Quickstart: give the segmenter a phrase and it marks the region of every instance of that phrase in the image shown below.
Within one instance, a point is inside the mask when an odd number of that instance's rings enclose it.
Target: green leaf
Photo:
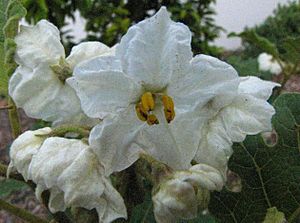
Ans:
[[[16,67],[14,60],[14,53],[16,48],[16,44],[14,42],[13,37],[17,34],[18,28],[18,23],[20,19],[26,15],[26,9],[22,5],[19,0],[1,0],[0,5],[0,95],[7,96],[7,92],[9,75],[13,72]]]
[[[267,213],[265,218],[263,222],[264,223],[282,223],[286,222],[285,217],[283,213],[278,211],[276,207],[272,207],[267,210]]]
[[[231,33],[227,36],[230,37],[240,37],[244,40],[255,45],[261,49],[262,51],[267,53],[271,55],[275,58],[279,58],[279,54],[276,45],[269,41],[268,39],[258,35],[255,31],[256,30],[247,30],[238,34],[235,33]]]
[[[5,11],[6,21],[6,22],[3,29],[5,38],[14,38],[17,33],[18,29],[18,24],[20,19],[26,15],[26,9],[24,8],[19,0],[10,0]]]
[[[242,180],[242,191],[239,193],[228,192],[225,188],[220,192],[216,192],[212,194],[209,208],[212,214],[217,217],[223,222],[229,223],[233,222],[243,223],[262,222],[266,215],[268,209],[275,206],[281,212],[292,222],[297,216],[299,212],[300,196],[300,156],[299,152],[300,146],[300,94],[294,93],[280,95],[276,100],[275,105],[276,113],[273,117],[272,122],[277,134],[277,143],[273,146],[268,146],[260,135],[252,136],[247,137],[243,143],[235,144],[233,147],[234,152],[229,162],[229,168],[240,176]]]
[[[206,215],[204,215],[200,213],[197,218],[196,218],[192,220],[179,221],[178,223],[217,223],[218,221],[212,216],[208,214]]]
[[[11,179],[5,179],[0,181],[0,198],[6,197],[7,196],[11,194],[12,192],[21,190],[29,186],[26,183],[18,181]]]
[[[285,52],[282,57],[283,59],[284,57],[285,61],[291,62],[295,64],[300,64],[300,37],[296,38],[288,38],[284,40],[282,44],[282,48],[283,48]]]
[[[7,95],[7,88],[8,78],[5,74],[6,72],[4,66],[4,59],[5,61],[4,52],[4,34],[3,29],[6,22],[6,18],[5,13],[7,6],[8,2],[7,0],[3,0],[1,1],[0,2],[0,96],[3,95]]]

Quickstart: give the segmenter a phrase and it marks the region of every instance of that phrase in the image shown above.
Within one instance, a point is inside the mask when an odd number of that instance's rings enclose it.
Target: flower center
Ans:
[[[50,67],[52,70],[57,76],[59,80],[63,83],[65,83],[65,80],[70,77],[72,76],[72,71],[70,66],[67,62],[63,57],[61,57],[59,63],[54,65],[50,65]]]
[[[159,124],[159,121],[156,116],[153,112],[157,103],[158,102],[162,102],[162,104],[164,109],[164,113],[166,121],[169,123],[174,119],[175,115],[174,104],[173,100],[170,96],[163,94],[165,95],[159,94],[152,94],[151,92],[147,92],[142,95],[140,102],[136,104],[136,112],[137,116],[140,120],[145,122],[149,125]]]

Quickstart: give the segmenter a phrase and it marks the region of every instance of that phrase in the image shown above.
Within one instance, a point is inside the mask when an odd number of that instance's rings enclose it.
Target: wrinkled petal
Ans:
[[[127,218],[126,208],[123,200],[119,193],[112,187],[110,180],[103,175],[103,168],[95,155],[88,145],[79,140],[73,139],[68,139],[56,137],[51,137],[44,142],[39,152],[34,156],[30,165],[30,171],[32,180],[39,186],[38,194],[41,194],[43,190],[50,190],[50,200],[49,207],[55,212],[71,206],[78,207],[82,207],[90,210],[95,208],[99,215],[99,223],[109,223],[118,218],[122,217]],[[61,197],[63,197],[63,204]]]
[[[241,82],[240,82],[238,90],[239,94],[249,94],[259,99],[266,100],[268,100],[272,93],[274,87],[278,87],[281,85],[279,84],[274,82],[261,80],[261,79],[254,76],[250,76],[246,77],[242,77],[240,78]]]
[[[191,110],[195,106],[201,107],[215,98],[225,94],[228,95],[235,95],[237,92],[239,81],[238,75],[234,68],[228,64],[219,60],[216,58],[205,55],[198,55],[192,59],[188,72],[184,74],[173,77],[167,89],[167,94],[174,98],[175,105],[181,109]],[[228,97],[221,103],[230,103],[233,97]]]
[[[106,175],[110,175],[112,173],[116,171],[120,171],[130,166],[139,158],[139,153],[143,150],[137,143],[137,138],[140,133],[140,131],[146,123],[141,122],[137,117],[134,110],[134,106],[131,106],[123,113],[119,116],[105,118],[102,123],[98,125],[93,128],[90,134],[89,141],[91,147],[97,155],[99,159],[104,166]]]
[[[59,188],[55,187],[54,187],[49,189],[49,201],[48,205],[49,209],[52,213],[56,213],[56,212],[60,211],[64,212],[66,209],[67,208],[65,203],[64,200],[64,195],[62,191]],[[37,199],[42,203],[44,202],[42,195],[44,191],[48,190],[45,186],[38,184],[37,183],[35,190],[35,194]]]
[[[232,152],[232,147],[233,142],[241,142],[245,139],[246,135],[254,135],[264,131],[272,130],[271,119],[275,112],[274,108],[266,101],[270,96],[274,87],[279,85],[275,83],[261,80],[256,77],[242,77],[237,94],[231,99],[231,103],[224,103],[228,95],[224,95],[214,99],[211,104],[202,109],[200,113],[202,114],[206,114],[207,118],[206,124],[202,129],[199,147],[195,157],[196,162],[208,164],[213,166],[221,171],[225,174],[227,167],[227,162]]]
[[[18,107],[23,108],[26,114],[30,117],[40,119],[47,121],[54,122],[54,125],[65,123],[84,124],[91,124],[96,122],[89,119],[82,113],[79,100],[74,90],[70,86],[59,81],[47,64],[41,64],[37,68],[32,69],[20,66],[16,70],[10,79],[9,84],[9,93]]]
[[[227,169],[227,165],[228,159],[232,153],[232,142],[225,129],[221,119],[218,115],[214,118],[207,122],[208,123],[203,126],[202,131],[200,137],[200,141],[197,152],[195,158],[196,162],[206,164],[218,169],[225,176]]]
[[[171,124],[167,123],[167,122],[163,113],[162,110],[155,113],[160,123],[157,125],[150,126],[146,124],[142,129],[137,140],[138,144],[149,154],[158,160],[166,164],[172,168],[177,170],[180,169],[186,169],[190,167],[190,163],[193,157],[194,153],[196,147],[189,147],[194,141],[187,142],[187,140],[192,138],[187,138],[189,132],[183,132],[176,134],[173,129],[178,129],[185,126],[179,124],[183,124],[185,120],[179,121],[176,124],[171,122]],[[178,140],[183,140],[178,142],[176,137],[182,137]],[[187,143],[183,143],[184,140]],[[185,118],[184,116],[181,118]]]
[[[226,131],[230,137],[232,141],[236,142],[240,142],[244,140],[247,135],[254,135],[264,131],[271,131],[272,127],[271,120],[272,117],[275,113],[275,108],[266,101],[270,96],[274,87],[280,85],[273,82],[265,81],[259,79],[255,77],[250,77],[246,78],[242,78],[242,81],[239,87],[239,95],[235,99],[232,104],[224,109],[220,112]]]
[[[183,73],[192,57],[191,44],[191,33],[185,25],[181,23],[176,23],[171,20],[170,16],[165,7],[162,7],[154,16],[135,25],[133,25],[123,37],[116,51],[116,55],[121,59],[124,73],[135,79],[139,83],[143,85],[148,90],[160,90],[166,87],[172,75]]]
[[[93,59],[86,62],[77,67],[74,71],[74,76],[66,81],[75,89],[75,91],[80,99],[82,108],[88,116],[96,118],[102,118],[107,115],[112,113],[116,113],[127,108],[130,103],[137,101],[141,93],[141,86],[136,84],[128,77],[122,74],[119,60],[113,57],[99,57],[94,59]]]
[[[172,129],[183,127],[187,125],[183,125],[184,121],[180,122],[173,126],[167,123],[164,116],[161,111],[156,113],[157,117],[160,122],[159,124],[150,126],[145,122],[139,120],[135,112],[135,106],[131,105],[127,110],[123,112],[118,116],[107,118],[100,124],[93,129],[89,138],[91,146],[103,164],[107,175],[111,174],[112,172],[124,170],[131,165],[138,159],[141,152],[145,152],[164,163],[175,169],[184,169],[190,167],[190,163],[195,153],[195,145],[192,147],[188,147],[196,141],[186,142],[197,134],[190,135],[189,131],[180,134],[178,130],[175,135]],[[180,142],[177,142],[177,137],[182,137]],[[191,123],[192,119],[188,121]]]
[[[62,173],[58,179],[58,185],[65,193],[65,199],[67,206],[73,206],[84,207],[90,210],[95,208],[99,214],[99,222],[104,222],[102,223],[111,222],[118,218],[127,216],[123,199],[120,195],[112,186],[109,180],[105,178],[100,174],[103,170],[98,161],[97,158],[91,150],[86,150],[81,153],[67,169]]]
[[[88,42],[84,42],[77,45],[72,48],[70,55],[66,59],[72,70],[73,70],[75,66],[86,60],[91,59],[98,56],[105,55],[113,54],[114,53],[114,49],[112,49],[100,42],[92,41]]]
[[[15,139],[10,148],[10,159],[11,159],[8,170],[7,174],[9,177],[9,175],[12,171],[16,170],[20,173],[21,173],[25,180],[29,180],[29,166],[32,159],[32,156],[36,154],[38,152],[41,145],[44,141],[46,137],[40,136],[47,134],[51,132],[51,128],[47,127],[45,128],[40,129],[33,131],[27,131],[25,132]]]
[[[183,172],[179,172],[178,171],[179,175],[174,175],[184,181],[187,181],[193,183],[193,185],[197,185],[200,187],[205,188],[211,191],[216,190],[220,191],[223,187],[225,183],[225,181],[222,175],[218,170],[213,167],[209,165],[203,164],[198,164],[193,166],[189,169],[190,175],[189,174],[185,175],[180,173],[184,173]]]
[[[67,139],[56,137],[52,137],[45,140],[45,141],[37,154],[33,158],[30,167],[31,179],[38,184],[44,185],[48,188],[54,187],[57,183],[57,179],[68,166],[71,165],[74,160],[82,150],[86,149],[88,146],[79,140],[73,139]]]
[[[59,30],[52,24],[45,20],[40,20],[35,26],[31,27],[25,26],[21,26],[20,33],[16,36],[15,40],[17,47],[15,56],[16,62],[20,65],[26,66],[33,69],[33,68],[37,67],[40,63],[55,64],[60,58],[65,56],[64,48],[60,41]]]

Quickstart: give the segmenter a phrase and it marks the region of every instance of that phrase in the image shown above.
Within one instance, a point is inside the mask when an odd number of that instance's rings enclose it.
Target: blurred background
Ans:
[[[194,54],[202,53],[212,55],[226,61],[236,68],[240,76],[254,75],[266,80],[272,80],[284,84],[283,91],[300,91],[300,68],[299,64],[300,56],[300,0],[190,0],[115,0],[111,1],[103,0],[21,0],[28,12],[26,17],[22,20],[21,24],[34,24],[42,19],[46,19],[53,23],[60,29],[62,38],[67,54],[74,45],[86,40],[98,40],[110,46],[115,45],[126,32],[131,25],[153,15],[164,4],[172,14],[173,20],[182,22],[188,26],[193,34],[192,46]],[[5,196],[14,204],[24,207],[32,212],[41,216],[47,215],[44,207],[37,202],[32,191],[22,184],[16,182],[0,180],[0,197]],[[8,164],[8,149],[12,139],[10,133],[9,123],[7,119],[7,111],[0,110],[0,161]],[[30,119],[21,112],[21,118],[23,130],[39,128],[48,124]],[[0,210],[0,223],[13,222],[23,222]],[[274,51],[276,58],[266,59],[263,65],[259,63],[258,57],[270,48],[271,55]],[[278,61],[283,66],[276,72],[272,72],[272,69],[262,69],[262,65],[274,67]],[[242,39],[236,35],[227,36],[233,32],[245,32]],[[6,99],[2,97],[0,91],[0,106],[7,104]],[[275,91],[275,96],[281,93]]]

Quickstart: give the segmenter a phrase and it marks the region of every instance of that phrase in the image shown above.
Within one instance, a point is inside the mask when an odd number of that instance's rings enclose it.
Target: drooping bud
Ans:
[[[204,164],[198,164],[185,171],[178,171],[174,172],[172,177],[160,183],[156,190],[153,193],[154,212],[157,223],[170,223],[175,222],[179,219],[192,219],[196,217],[199,211],[207,208],[209,200],[209,191],[216,190],[221,190],[224,184],[224,180],[220,172],[214,168]]]

